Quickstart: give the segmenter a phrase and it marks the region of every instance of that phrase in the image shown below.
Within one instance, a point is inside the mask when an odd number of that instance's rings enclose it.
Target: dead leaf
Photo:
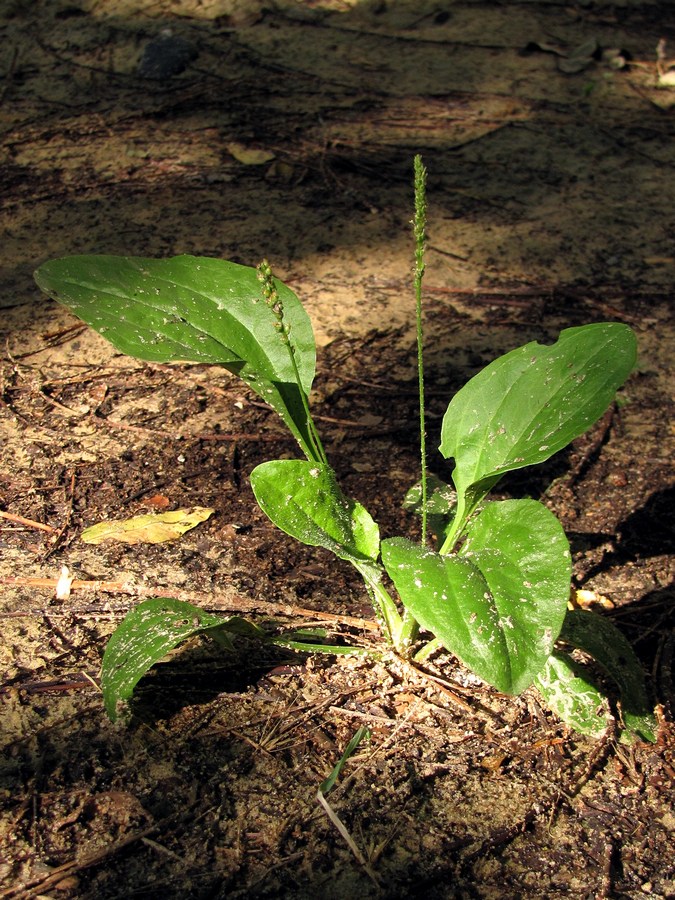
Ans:
[[[169,506],[170,502],[169,498],[161,494],[156,494],[146,499],[143,505],[156,510],[164,510]]]
[[[227,151],[239,162],[245,165],[261,165],[270,162],[276,158],[274,153],[263,149],[251,147],[239,142],[229,142],[226,146]]]
[[[595,38],[591,38],[571,50],[566,58],[562,58],[558,60],[557,66],[560,71],[566,74],[575,74],[582,71],[586,68],[594,63],[599,53],[599,47]]]
[[[383,417],[370,413],[366,413],[355,420],[359,425],[366,426],[377,426],[383,422]]]
[[[195,507],[191,509],[180,509],[159,514],[148,514],[134,517],[127,520],[114,520],[102,522],[88,528],[82,533],[81,538],[87,544],[97,544],[110,540],[131,544],[146,543],[155,544],[177,539],[200,523],[208,519],[215,510],[211,508]]]
[[[672,69],[659,75],[658,82],[659,86],[664,87],[675,87],[675,69]]]
[[[508,757],[503,753],[498,753],[496,754],[487,756],[481,759],[480,763],[482,767],[491,771],[496,772],[500,770],[503,766]]]
[[[275,159],[271,164],[265,174],[265,179],[277,179],[288,185],[296,176],[296,170],[293,165],[285,161]]]

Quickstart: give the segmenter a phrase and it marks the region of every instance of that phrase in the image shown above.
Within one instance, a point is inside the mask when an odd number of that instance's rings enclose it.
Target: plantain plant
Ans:
[[[628,325],[601,323],[565,329],[552,346],[531,342],[503,355],[479,372],[452,398],[443,417],[439,449],[445,458],[454,460],[451,486],[427,474],[422,339],[422,295],[426,218],[426,169],[416,156],[414,237],[420,407],[421,479],[405,499],[422,517],[422,541],[399,537],[381,540],[378,526],[363,505],[343,494],[309,409],[317,356],[311,323],[297,296],[273,276],[267,261],[254,269],[218,259],[183,256],[168,259],[104,256],[72,256],[44,263],[34,275],[40,288],[130,356],[160,364],[181,360],[219,365],[240,378],[281,416],[305,458],[272,460],[255,467],[249,478],[258,504],[277,527],[308,545],[324,547],[355,567],[361,575],[388,646],[399,655],[423,659],[442,646],[480,678],[503,693],[517,695],[534,686],[558,715],[584,734],[603,734],[611,715],[607,694],[586,660],[590,656],[619,687],[624,733],[654,741],[654,721],[639,663],[624,638],[608,620],[587,612],[568,612],[571,581],[571,549],[560,522],[546,506],[532,499],[491,500],[488,495],[507,472],[546,461],[593,425],[606,410],[636,363],[636,338]],[[133,608],[111,638],[103,658],[102,684],[106,709],[113,719],[148,669],[187,638],[206,633],[231,649],[233,636],[244,633],[310,651],[327,649],[304,635],[270,635],[240,617],[220,618],[176,599],[150,599]],[[353,652],[359,648],[332,648],[330,652]]]

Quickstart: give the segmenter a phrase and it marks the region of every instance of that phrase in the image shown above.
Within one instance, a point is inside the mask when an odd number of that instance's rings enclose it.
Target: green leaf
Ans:
[[[321,653],[333,655],[352,655],[365,656],[368,652],[365,648],[356,646],[330,644],[327,639],[327,633],[325,629],[319,628],[306,628],[304,629],[294,629],[290,631],[285,631],[278,635],[268,636],[268,640],[275,645],[287,647],[300,652],[313,653]]]
[[[309,546],[320,546],[330,550],[339,557],[355,564],[374,563],[379,553],[379,531],[376,524],[362,505],[347,498],[341,492],[331,467],[302,460],[278,460],[264,463],[254,469],[250,478],[255,497],[261,508],[278,528]]]
[[[457,494],[453,488],[432,473],[427,473],[427,521],[430,529],[437,539],[438,547],[442,545],[449,526],[453,519],[457,504]],[[420,481],[408,490],[403,502],[403,508],[412,510],[416,515],[422,516],[422,486]]]
[[[257,635],[260,631],[251,623],[238,617],[223,618],[209,614],[186,602],[169,598],[156,598],[142,602],[128,613],[109,640],[102,661],[101,682],[106,712],[113,722],[117,719],[119,702],[129,700],[138,682],[150,669],[170,651],[186,640],[196,635],[209,633],[228,649],[233,649],[228,633]]]
[[[566,724],[583,734],[598,738],[604,734],[611,721],[606,698],[593,682],[589,672],[566,653],[557,650],[549,658],[545,666],[535,679],[535,684],[550,709]]]
[[[360,504],[344,496],[338,485],[333,470],[327,465],[315,464],[302,460],[278,460],[261,464],[251,473],[250,480],[257,502],[265,513],[278,528],[309,546],[319,546],[331,551],[340,558],[353,564],[362,576],[389,639],[396,645],[400,636],[401,620],[394,602],[382,585],[382,569],[377,561],[379,553],[379,529],[367,510]]]
[[[364,739],[369,741],[371,734],[370,729],[365,726],[361,726],[352,737],[347,746],[342,756],[333,769],[331,773],[321,784],[319,788],[320,792],[325,796],[332,790],[345,764],[353,754]]]
[[[468,538],[458,555],[442,555],[400,538],[382,541],[382,554],[385,567],[393,581],[405,606],[417,620],[478,676],[504,693],[517,694],[525,690],[548,659],[563,622],[570,587],[571,565],[568,543],[560,523],[546,507],[533,500],[514,500],[488,504],[471,524]]]
[[[263,301],[256,270],[224,260],[184,255],[168,259],[92,255],[68,257],[47,262],[36,271],[35,278],[42,290],[63,304],[126,354],[149,361],[166,362],[180,360],[231,365],[244,376],[247,369],[266,380],[284,383],[295,382],[294,372],[287,349],[279,338],[274,314]],[[314,374],[314,341],[309,318],[294,293],[280,282],[276,283],[299,356],[297,361],[304,389],[309,394]]]
[[[616,323],[600,323],[564,330],[555,344],[548,346],[532,342],[497,359],[471,379],[451,400],[442,423],[441,454],[455,459],[453,480],[458,492],[459,527],[501,477],[508,471],[545,461],[590,427],[605,412],[617,389],[629,375],[636,362],[636,337],[629,327]]]
[[[619,629],[606,617],[585,610],[572,610],[567,614],[560,637],[565,642],[588,653],[607,673],[616,683],[619,689],[623,722],[628,731],[647,741],[654,742],[656,738],[656,722],[649,699],[641,666],[631,646]]]
[[[309,395],[315,372],[315,343],[311,323],[297,296],[281,282],[275,282],[290,332],[300,381],[299,385],[289,350],[279,335],[276,316],[262,298],[256,270],[219,259],[183,255],[169,259],[104,256],[73,256],[45,262],[34,275],[40,288],[109,340],[119,351],[142,360],[164,363],[180,360],[221,365],[240,377],[280,414],[309,457],[314,458],[302,393]]]

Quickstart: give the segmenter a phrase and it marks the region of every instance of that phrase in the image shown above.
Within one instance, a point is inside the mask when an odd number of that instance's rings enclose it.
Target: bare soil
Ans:
[[[0,4],[2,226],[0,433],[0,679],[0,898],[120,898],[501,897],[663,898],[675,895],[672,655],[675,555],[673,449],[674,88],[667,85],[668,52],[675,56],[675,24],[667,2],[405,2],[209,0],[9,0]],[[411,286],[411,165],[418,151],[429,168],[430,211],[426,306],[431,439],[452,393],[495,355],[531,339],[552,340],[566,326],[605,320],[627,321],[639,336],[640,362],[613,409],[590,433],[538,471],[513,475],[500,486],[503,495],[540,497],[561,518],[573,543],[575,584],[625,632],[643,663],[659,716],[658,743],[623,745],[612,728],[600,742],[584,739],[559,723],[533,692],[509,699],[478,682],[448,656],[435,657],[426,674],[396,659],[312,658],[241,644],[233,655],[196,641],[164,662],[140,684],[129,721],[113,725],[105,717],[97,681],[106,638],[140,596],[176,596],[262,623],[325,624],[334,638],[378,646],[377,632],[363,587],[347,565],[279,534],[256,507],[247,476],[261,460],[296,454],[274,416],[228,374],[204,367],[149,365],[125,358],[37,292],[31,271],[48,257],[87,252],[164,256],[187,252],[256,264],[264,255],[307,305],[321,350],[314,404],[330,456],[347,492],[365,504],[386,534],[416,534],[417,523],[400,506],[418,471],[414,315]],[[213,506],[217,514],[176,542],[154,546],[81,543],[85,526],[161,507]],[[358,859],[317,802],[317,789],[362,724],[372,731],[328,799],[364,859]],[[69,598],[56,599],[55,584],[64,565],[75,579]],[[431,468],[447,480],[447,463],[434,455]]]

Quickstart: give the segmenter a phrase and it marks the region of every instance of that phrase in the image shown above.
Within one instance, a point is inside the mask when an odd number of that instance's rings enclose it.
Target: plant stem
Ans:
[[[488,491],[485,487],[477,491],[471,490],[457,493],[457,504],[453,520],[447,534],[438,552],[442,555],[449,554],[453,549],[463,530],[469,518],[483,500]]]
[[[382,571],[376,563],[355,563],[355,566],[361,575],[371,598],[376,615],[384,628],[386,635],[396,651],[401,649],[401,637],[404,621],[401,617],[394,601],[382,583]]]
[[[426,180],[427,172],[419,155],[414,157],[414,182],[415,214],[413,224],[415,244],[415,261],[414,278],[416,305],[416,321],[420,430],[421,484],[422,519],[422,531],[421,544],[425,546],[427,538],[427,488],[426,465],[426,442],[423,347],[422,298],[422,284],[425,268],[424,260],[426,237],[425,233],[427,208],[426,197]]]
[[[317,429],[311,414],[308,397],[302,386],[294,350],[289,337],[287,343],[296,380],[300,393],[302,402],[306,417],[307,428],[312,450],[315,456],[314,460],[328,466],[328,460]]]
[[[399,639],[395,648],[406,657],[410,655],[410,650],[417,637],[419,630],[419,623],[407,609],[404,609]]]
[[[310,461],[315,461],[327,466],[328,462],[327,457],[318,432],[310,412],[308,399],[306,393],[301,389],[301,396],[306,415],[307,428],[313,457]]]
[[[279,646],[283,646],[300,652],[313,653],[325,653],[331,655],[347,655],[368,656],[372,655],[369,649],[362,647],[350,645],[339,645],[317,644],[302,641],[298,641],[280,636],[268,638],[269,642]]]
[[[421,544],[425,547],[427,540],[427,466],[424,379],[422,297],[422,284],[425,268],[424,260],[426,240],[426,219],[427,215],[426,186],[427,171],[420,156],[416,155],[414,159],[414,210],[413,231],[415,243],[415,255],[414,278],[416,309],[417,361],[418,374],[421,481],[421,499],[422,511]],[[419,624],[407,609],[404,612],[398,641],[396,645],[399,651],[407,655],[418,634]]]
[[[425,661],[435,652],[444,646],[439,638],[434,638],[422,647],[414,656],[414,661],[420,663]]]
[[[439,550],[440,555],[446,555],[451,552],[458,538],[461,529],[466,521],[466,517],[464,513],[464,506],[463,497],[458,502],[458,506],[450,528]]]

